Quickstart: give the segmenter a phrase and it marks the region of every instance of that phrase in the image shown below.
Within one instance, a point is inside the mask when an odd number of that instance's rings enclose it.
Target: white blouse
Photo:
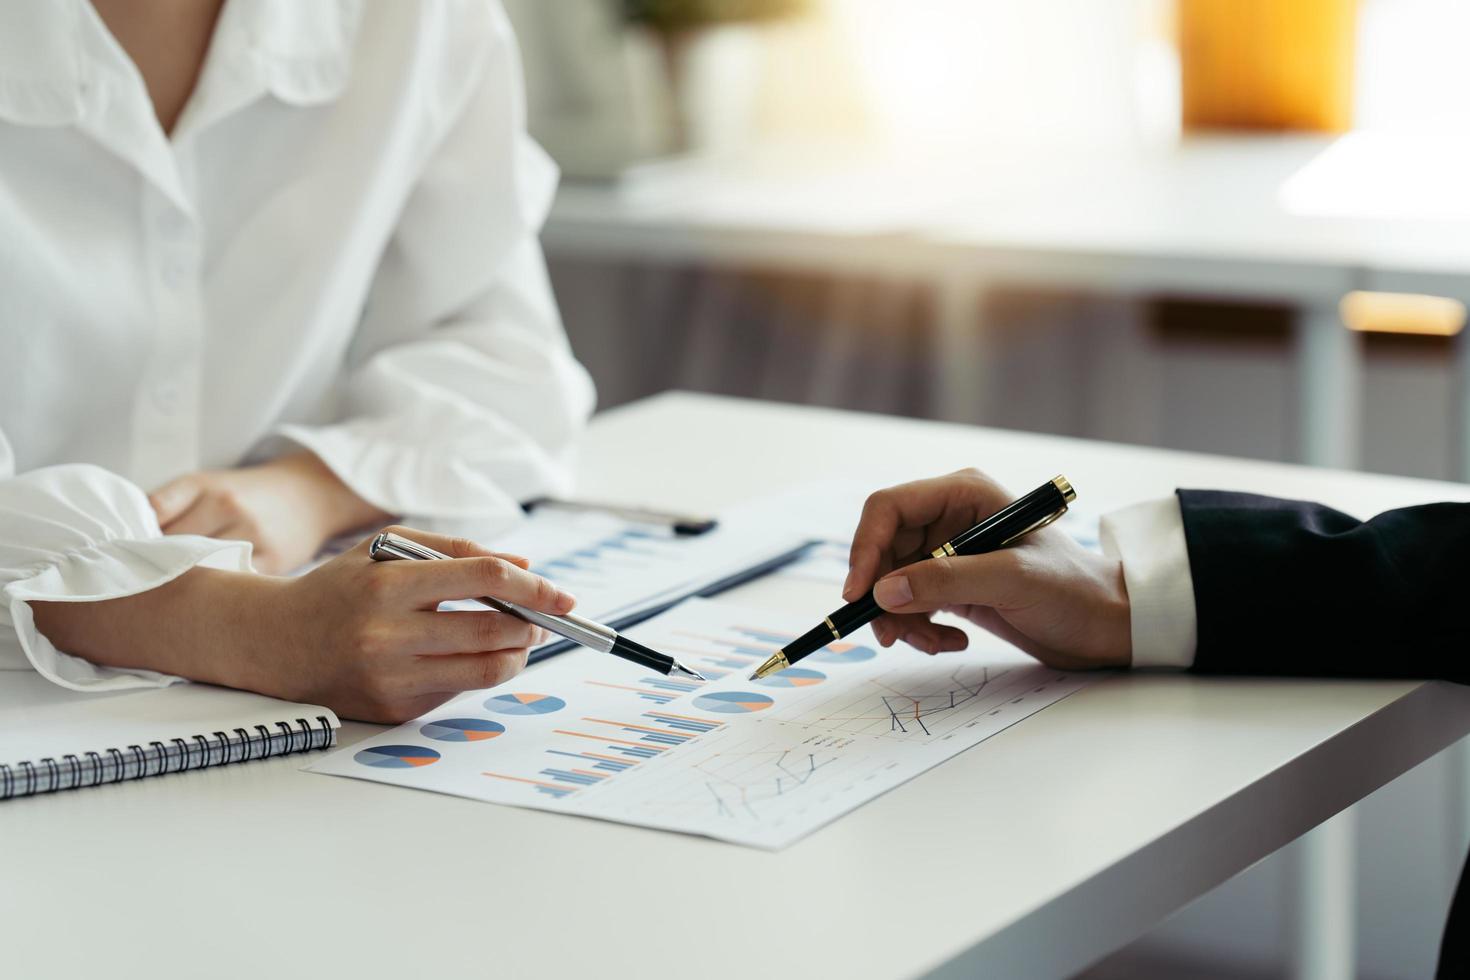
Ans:
[[[248,570],[249,545],[189,536],[163,537],[144,493],[185,472],[257,461],[301,446],[313,451],[363,499],[426,529],[509,520],[519,499],[567,489],[569,453],[591,409],[592,390],[562,331],[536,237],[554,189],[556,170],[525,134],[520,65],[505,15],[486,0],[360,3],[353,0],[227,0],[196,89],[171,137],[162,132],[139,73],[86,1],[0,2],[0,669],[35,669],[65,687],[94,690],[169,683],[166,675],[104,668],[57,650],[34,627],[28,600],[105,600],[154,588],[198,564]]]

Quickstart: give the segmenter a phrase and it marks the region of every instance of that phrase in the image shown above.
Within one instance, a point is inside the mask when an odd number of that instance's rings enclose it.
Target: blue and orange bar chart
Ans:
[[[624,771],[638,764],[640,760],[624,759],[589,751],[570,751],[558,749],[547,749],[547,754],[582,760],[583,765],[588,765],[591,769],[613,774]]]
[[[575,786],[560,785],[556,783],[512,775],[485,771],[481,774],[487,777],[525,784],[531,787],[538,793],[558,799],[568,796],[577,791]]]
[[[640,699],[662,705],[667,704],[679,697],[698,689],[701,685],[700,681],[654,676],[639,678],[635,683],[622,684],[605,681],[585,681],[589,685],[603,688],[627,691]]]
[[[640,715],[636,721],[584,717],[580,720],[589,731],[555,728],[554,735],[583,740],[585,744],[546,749],[546,754],[557,757],[557,764],[541,768],[534,778],[499,772],[482,772],[485,777],[525,784],[538,793],[559,799],[625,771],[668,750],[721,727],[724,723],[658,711],[652,711]],[[569,764],[560,760],[574,760]]]
[[[628,739],[666,748],[683,744],[691,738],[719,727],[722,723],[658,712],[649,712],[640,716],[638,723],[586,717],[583,721],[612,728]]]

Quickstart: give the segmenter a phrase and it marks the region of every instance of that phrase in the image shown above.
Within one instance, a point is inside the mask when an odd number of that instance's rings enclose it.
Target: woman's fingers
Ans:
[[[198,478],[198,474],[190,474],[170,481],[149,494],[149,503],[154,509],[161,527],[166,530],[170,524],[182,515],[196,502],[203,492],[203,483]]]
[[[371,657],[377,665],[374,670],[383,688],[359,692],[373,702],[400,706],[418,698],[434,695],[449,695],[496,686],[515,676],[525,666],[529,648],[547,640],[545,630],[504,613],[463,611],[423,612],[375,627]]]
[[[237,521],[212,532],[207,536],[222,540],[245,541],[252,544],[251,566],[258,572],[268,575],[285,575],[293,571],[278,555],[265,546],[254,526],[244,521]]]
[[[468,653],[419,657],[415,685],[420,692],[460,692],[494,687],[516,676],[526,665],[527,650],[523,648],[484,653]]]
[[[383,530],[388,533],[393,533],[417,542],[452,558],[497,557],[523,568],[529,567],[530,560],[522,556],[506,553],[495,552],[467,538],[445,535],[399,526],[391,526]]]
[[[420,655],[444,655],[492,652],[528,648],[546,641],[545,631],[519,618],[502,613],[487,611],[426,611],[412,614],[406,622],[402,648],[405,653]]]
[[[387,595],[404,598],[420,608],[433,609],[441,601],[489,596],[516,603],[538,611],[559,614],[569,612],[575,605],[575,598],[546,579],[527,571],[529,561],[521,556],[496,553],[467,539],[394,526],[383,530],[411,539],[453,559],[437,561],[395,561],[385,563],[372,571]],[[366,553],[370,538],[353,550]]]
[[[557,614],[569,612],[575,605],[575,598],[547,580],[501,558],[491,556],[438,561],[402,561],[389,563],[378,574],[392,577],[392,591],[421,608],[433,609],[439,602],[457,599],[471,599],[486,596],[501,599],[542,612]]]
[[[166,524],[161,525],[164,533],[176,535],[191,534],[217,538],[227,527],[234,525],[240,516],[240,511],[234,499],[226,495],[206,491],[199,494],[185,511]]]

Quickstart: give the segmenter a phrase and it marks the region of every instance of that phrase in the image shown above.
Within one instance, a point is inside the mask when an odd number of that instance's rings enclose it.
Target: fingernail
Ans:
[[[577,601],[573,595],[564,591],[558,591],[555,602],[555,607],[558,612],[564,613],[570,611],[575,605]]]
[[[874,596],[880,606],[889,609],[905,605],[912,601],[913,597],[910,581],[906,575],[885,577],[874,586]]]

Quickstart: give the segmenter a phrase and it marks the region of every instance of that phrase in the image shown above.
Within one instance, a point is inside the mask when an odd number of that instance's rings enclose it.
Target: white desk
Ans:
[[[1325,174],[1323,193],[1299,195],[1303,207],[1367,207],[1365,216],[1304,212],[1283,201],[1282,188],[1333,143],[1318,137],[1215,137],[1191,139],[1175,151],[1117,159],[1091,152],[1011,153],[1003,146],[964,158],[867,165],[850,161],[802,162],[776,150],[742,159],[656,165],[634,173],[622,184],[563,186],[543,237],[549,255],[585,258],[827,270],[927,283],[937,295],[937,324],[944,342],[937,379],[940,410],[946,419],[982,420],[994,346],[987,339],[982,297],[992,287],[1023,284],[1114,294],[1225,297],[1289,305],[1296,310],[1300,459],[1316,464],[1349,467],[1357,463],[1361,339],[1342,327],[1336,306],[1353,289],[1424,291],[1470,300],[1470,222],[1460,186],[1445,188],[1444,215],[1371,216],[1394,207],[1392,184],[1415,184],[1412,146],[1398,149],[1404,165],[1393,174],[1356,173],[1351,160]],[[1462,342],[1458,412],[1470,419],[1470,347]],[[1470,480],[1470,425],[1460,424],[1457,450],[1462,475]]]
[[[764,975],[892,978],[933,970],[951,976],[1062,977],[1123,944],[1153,923],[1470,731],[1470,690],[1415,682],[1281,681],[1126,675],[1104,680],[862,808],[786,851],[772,854],[709,841],[298,772],[299,760],[277,760],[0,804],[0,937],[7,942],[6,976],[225,977],[669,976],[693,971],[710,978]],[[1468,496],[1462,487],[686,395],[666,395],[600,416],[582,461],[585,491],[602,497],[696,509],[726,507],[822,460],[823,475],[884,481],[978,463],[1020,488],[1065,470],[1089,505],[1103,508],[1189,485],[1218,485],[1321,498],[1361,512],[1418,501]],[[753,599],[807,610],[830,597],[754,584]],[[690,868],[699,886],[687,891],[667,884]],[[369,726],[347,724],[343,743],[362,738]],[[978,858],[972,841],[1005,842]]]

